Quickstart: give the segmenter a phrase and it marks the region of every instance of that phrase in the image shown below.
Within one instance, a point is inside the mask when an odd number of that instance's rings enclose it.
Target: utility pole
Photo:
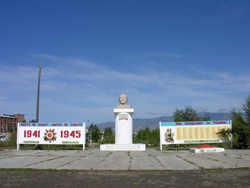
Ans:
[[[39,120],[39,107],[40,93],[40,86],[41,72],[42,62],[40,61],[39,71],[38,82],[37,98],[37,102],[36,117],[36,121],[38,124]],[[35,147],[35,149],[42,149],[41,145],[36,144]]]
[[[36,121],[38,124],[39,120],[39,107],[40,93],[40,86],[41,72],[42,63],[40,60],[39,72],[38,83],[37,98],[37,102],[36,117]]]

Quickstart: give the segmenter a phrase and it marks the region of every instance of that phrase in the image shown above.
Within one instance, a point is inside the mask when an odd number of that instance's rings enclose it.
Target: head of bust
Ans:
[[[119,101],[121,105],[126,105],[128,101],[128,98],[126,94],[121,94],[119,98]]]

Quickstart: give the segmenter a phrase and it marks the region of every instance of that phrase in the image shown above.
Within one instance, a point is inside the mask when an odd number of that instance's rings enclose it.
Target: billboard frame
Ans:
[[[73,122],[69,123],[61,122],[40,122],[38,123],[18,123],[17,130],[17,150],[20,150],[20,144],[25,144],[58,145],[83,145],[83,150],[85,150],[86,138],[86,123],[82,122]]]
[[[197,142],[186,142],[182,141],[175,143],[173,137],[173,142],[169,143],[164,142],[164,137],[163,139],[164,134],[163,131],[163,127],[165,127],[174,128],[176,132],[177,132],[176,128],[181,127],[188,127],[186,128],[195,127],[201,127],[220,126],[228,126],[229,129],[232,129],[232,121],[230,120],[215,120],[213,121],[196,121],[178,122],[159,122],[160,136],[160,150],[162,150],[162,145],[179,144],[193,144],[216,143],[220,143],[231,142],[230,148],[231,147],[232,149],[232,143],[233,139],[232,138],[232,134],[228,139],[222,138],[218,138],[217,137],[216,142],[212,142],[216,140],[214,139],[207,139],[203,138],[199,139],[194,139],[192,140]],[[206,140],[206,142],[203,142],[203,140]],[[171,131],[170,129],[170,133],[171,135]],[[198,141],[201,140],[201,142]]]

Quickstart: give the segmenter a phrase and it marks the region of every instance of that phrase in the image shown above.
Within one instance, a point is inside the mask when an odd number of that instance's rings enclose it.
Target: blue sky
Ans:
[[[144,1],[137,0],[115,1],[106,0],[78,1],[4,1],[0,2],[0,114],[7,114],[24,113],[27,120],[35,119],[38,73],[39,61],[43,62],[40,101],[40,121],[84,121],[99,122],[110,121],[114,119],[113,110],[118,104],[118,96],[124,92],[129,98],[129,104],[133,106],[135,110],[134,118],[147,118],[172,115],[176,108],[182,108],[186,105],[190,105],[199,112],[229,112],[233,108],[240,110],[246,98],[250,93],[250,1],[246,0],[232,1],[203,0],[191,1],[170,0]]]

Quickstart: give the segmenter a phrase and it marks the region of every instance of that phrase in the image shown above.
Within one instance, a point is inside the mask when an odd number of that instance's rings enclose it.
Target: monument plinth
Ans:
[[[127,104],[128,100],[128,97],[124,94],[122,94],[119,98],[120,105],[119,105],[114,109],[115,117],[115,144],[106,144],[100,145],[100,150],[103,151],[144,151],[147,149],[146,148],[145,144],[133,144],[133,118],[132,116],[134,112],[134,110],[131,106]]]
[[[130,108],[132,109],[114,109],[115,117],[115,144],[132,144],[133,142],[133,123],[132,114],[134,113],[134,109]]]

